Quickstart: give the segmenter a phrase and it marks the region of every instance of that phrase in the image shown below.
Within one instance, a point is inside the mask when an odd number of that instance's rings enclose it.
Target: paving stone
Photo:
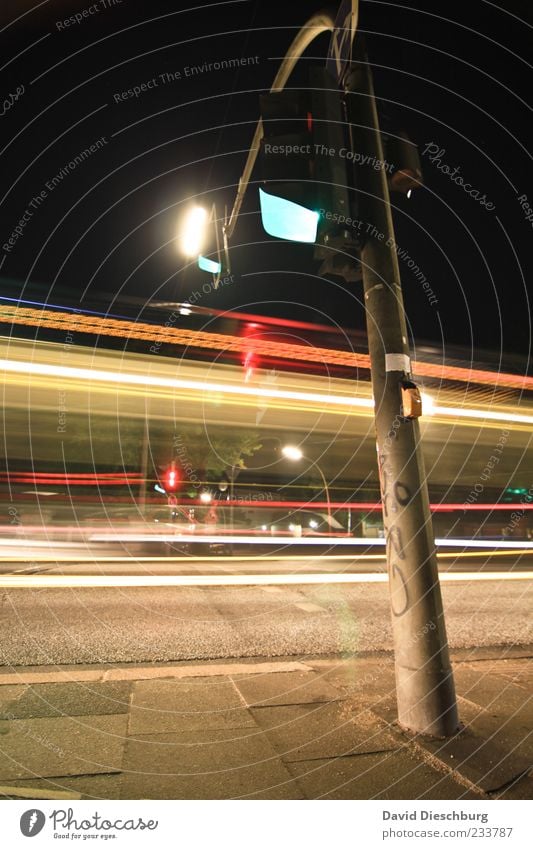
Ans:
[[[517,659],[503,660],[497,660],[490,663],[489,669],[491,674],[501,676],[507,679],[511,679],[515,685],[525,687],[530,693],[533,689],[533,662],[531,658],[518,660]],[[476,668],[474,666],[468,668]]]
[[[531,801],[533,798],[533,772],[531,772],[518,778],[505,787],[494,794],[494,798],[501,799],[526,800]]]
[[[293,762],[286,764],[289,770],[296,778],[305,795],[309,799],[444,799],[479,799],[479,796],[469,791],[451,778],[416,760],[406,751],[395,751],[387,753],[352,756],[329,760],[320,760]]]
[[[8,734],[0,737],[0,783],[7,783],[10,779],[106,773],[120,771],[127,723],[127,714],[118,715],[48,718],[12,720]]]
[[[67,715],[74,716],[128,713],[131,685],[127,682],[104,683],[100,682],[77,682],[75,683],[55,683],[31,685],[26,687],[6,686],[0,688],[0,716],[12,719],[19,719]]]
[[[255,722],[243,702],[235,686],[229,678],[217,677],[179,680],[149,681],[138,682],[134,687],[130,712],[129,729],[130,735],[192,730],[255,727]]]
[[[305,673],[295,672],[264,676],[256,676],[234,681],[247,705],[256,707],[263,706],[287,705],[331,702],[340,698],[341,693],[319,674],[313,672]]]
[[[463,697],[485,708],[491,713],[499,713],[503,711],[509,716],[528,708],[531,712],[531,718],[533,718],[533,693],[527,691],[522,687],[517,686],[511,681],[496,674],[492,674],[491,665],[480,664],[474,668],[470,667],[461,667],[455,670],[454,674],[457,692]]]
[[[235,729],[204,732],[191,731],[180,734],[145,735],[128,740],[125,753],[122,798],[189,799],[225,799],[234,798],[275,799],[303,799],[298,785],[279,758],[265,734],[258,730]]]
[[[529,770],[533,761],[533,736],[531,732],[531,712],[518,712],[511,719],[509,715],[493,715],[482,709],[461,700],[459,705],[460,715],[464,728],[460,733],[446,740],[434,740],[417,736],[417,741],[421,747],[455,770],[485,792],[495,792]]]
[[[70,683],[74,681],[96,682],[103,679],[105,668],[94,668],[93,664],[89,666],[81,665],[44,666],[34,667],[16,667],[17,672],[0,672],[0,686],[11,685],[47,683]]]
[[[327,681],[337,688],[344,695],[362,694],[370,702],[395,695],[395,679],[394,664],[391,656],[383,657],[367,657],[342,660],[333,665],[322,666],[319,661],[309,663],[323,675],[323,680]]]
[[[6,705],[20,700],[28,688],[28,685],[4,685],[0,687],[0,719],[3,719],[6,709]]]
[[[451,769],[456,771],[484,792],[493,792],[506,785],[518,776],[527,772],[533,762],[533,736],[531,732],[531,712],[527,706],[523,711],[495,714],[459,696],[458,701],[459,715],[463,728],[461,732],[446,740],[433,739],[419,735],[404,734],[404,739],[416,739],[418,745]],[[396,704],[391,700],[384,700],[373,709],[393,727],[396,722]]]
[[[11,786],[18,787],[28,790],[34,789],[59,794],[72,792],[78,794],[81,799],[121,799],[121,793],[122,773],[111,775],[86,775],[72,777],[68,776],[45,779],[17,780],[10,782]]]
[[[356,712],[349,701],[324,705],[306,706],[293,706],[253,709],[253,714],[258,723],[267,733],[269,738],[285,762],[338,757],[354,753],[372,752],[395,749],[404,744],[400,735],[396,735],[387,729],[380,720],[367,710]]]
[[[168,663],[161,666],[156,665],[146,666],[134,665],[130,667],[120,667],[107,670],[102,677],[107,681],[118,680],[138,680],[160,678],[186,678],[236,675],[263,674],[274,672],[299,671],[310,671],[303,663],[291,661],[275,661],[269,662],[253,661],[248,663],[228,662],[204,663],[200,665],[188,664],[175,665]]]
[[[487,662],[491,663],[496,662],[514,660],[521,661],[525,660],[530,662],[533,655],[533,644],[525,643],[514,645],[510,644],[502,645],[488,645],[472,647],[451,647],[450,652],[452,663]]]

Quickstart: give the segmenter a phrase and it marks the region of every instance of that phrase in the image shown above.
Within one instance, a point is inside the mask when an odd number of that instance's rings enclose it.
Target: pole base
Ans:
[[[412,669],[405,667],[397,667],[396,672],[398,719],[400,726],[408,731],[438,738],[445,738],[455,735],[461,728],[458,715],[452,669]]]

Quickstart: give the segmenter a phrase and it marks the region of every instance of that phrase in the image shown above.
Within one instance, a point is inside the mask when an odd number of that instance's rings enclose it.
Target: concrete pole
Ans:
[[[438,737],[455,734],[459,726],[453,677],[450,664],[418,420],[402,417],[401,382],[410,377],[409,347],[386,172],[366,165],[357,169],[360,233],[364,240],[361,256],[377,437],[378,460],[385,530],[394,643],[399,725],[412,731]],[[364,54],[359,53],[360,61],[354,62],[347,86],[346,100],[354,150],[373,161],[384,162],[382,143],[370,69]]]

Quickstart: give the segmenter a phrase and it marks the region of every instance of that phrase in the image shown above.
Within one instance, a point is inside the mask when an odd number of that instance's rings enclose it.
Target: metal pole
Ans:
[[[139,485],[138,502],[138,508],[144,520],[145,518],[146,500],[148,480],[148,459],[149,437],[149,425],[148,412],[146,412],[143,429],[143,439],[142,443],[140,465],[141,477]]]
[[[387,180],[384,169],[360,166],[357,180],[360,228],[364,241],[361,256],[377,437],[378,455],[391,601],[399,724],[407,729],[432,736],[445,737],[454,734],[459,726],[453,677],[448,648],[418,421],[402,417],[401,382],[410,376],[409,347]],[[355,149],[369,161],[385,163],[371,73],[364,53],[359,52],[360,61],[354,63],[347,85],[347,108]]]
[[[331,520],[331,504],[329,490],[327,482],[323,472],[320,466],[316,461],[310,460],[311,465],[315,466],[319,473],[321,477],[323,484],[323,488],[326,495],[327,503],[327,511],[328,519]],[[331,530],[331,524],[332,523],[328,522],[330,530]]]

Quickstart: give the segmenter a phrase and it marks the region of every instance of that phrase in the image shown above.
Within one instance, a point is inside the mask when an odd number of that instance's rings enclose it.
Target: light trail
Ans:
[[[282,546],[315,545],[328,546],[339,545],[352,547],[385,547],[387,541],[383,538],[327,537],[300,537],[286,536],[282,537],[226,536],[183,534],[126,534],[100,533],[89,536],[89,542],[164,542],[180,544],[203,543],[226,543],[254,545],[278,545]],[[493,553],[499,553],[508,550],[515,552],[529,553],[533,548],[533,541],[519,541],[505,540],[499,541],[478,539],[474,540],[435,538],[436,548],[460,548],[464,550],[468,548],[492,549]],[[0,548],[18,547],[25,548],[39,547],[52,549],[74,547],[77,543],[61,542],[50,540],[31,540],[14,537],[8,538],[0,538]]]
[[[176,390],[218,394],[224,396],[234,396],[242,398],[263,398],[272,400],[313,403],[324,407],[350,409],[372,415],[375,401],[371,398],[277,389],[270,387],[256,387],[248,385],[230,384],[186,379],[172,378],[96,369],[75,367],[6,359],[1,359],[0,369],[7,373],[38,377],[58,378],[87,381],[92,384],[106,384],[150,387],[172,391]],[[428,416],[428,420],[435,417],[472,419],[471,424],[476,424],[480,421],[533,425],[533,416],[524,414],[501,411],[435,405]]]
[[[328,506],[333,509],[341,509],[357,512],[362,510],[373,511],[383,511],[381,502],[316,501],[290,500],[264,500],[240,497],[235,505],[240,507],[267,508],[296,508],[301,510],[326,511]],[[469,503],[456,503],[452,502],[430,503],[431,512],[479,511],[490,512],[496,511],[511,512],[516,510],[533,511],[533,501],[523,502]],[[26,476],[30,479],[34,473],[0,472],[0,482],[21,483],[38,483],[46,482],[39,478],[34,480],[18,479]],[[178,498],[175,505],[188,507],[205,506],[200,498]],[[132,505],[131,496],[111,496],[108,502]],[[152,482],[155,478],[143,478],[139,473],[125,473],[137,485],[143,481]],[[210,503],[218,507],[230,507],[226,498],[213,498]],[[27,533],[43,531],[43,525],[25,525]],[[98,503],[89,495],[87,499],[72,494],[72,501]],[[73,528],[56,526],[53,533],[72,533]],[[149,503],[158,507],[163,506],[160,498],[151,497]],[[57,485],[70,485],[55,479],[51,481]],[[0,533],[11,526],[0,526]],[[84,533],[90,532],[89,526],[84,526]],[[98,481],[101,473],[97,473],[93,476]],[[13,493],[13,501],[19,497],[17,493]],[[250,484],[250,486],[259,486],[259,484]],[[206,486],[211,482],[205,481]],[[128,480],[121,481],[127,484]],[[94,531],[100,531],[101,527]]]
[[[353,574],[339,573],[330,573],[275,575],[163,575],[124,576],[86,575],[73,575],[69,576],[53,575],[0,576],[0,587],[6,589],[47,588],[51,589],[66,588],[129,587],[159,587],[194,586],[203,587],[326,584],[388,583],[388,576],[386,572]],[[516,581],[523,580],[533,580],[533,571],[526,572],[493,572],[487,573],[475,572],[441,573],[439,577],[442,582]]]
[[[196,541],[204,543],[237,543],[253,545],[269,544],[282,545],[286,544],[295,545],[326,545],[341,544],[345,546],[385,546],[387,541],[383,538],[316,537],[312,536],[293,537],[289,536],[283,537],[267,536],[263,537],[245,536],[207,536],[158,534],[111,534],[106,533],[93,535],[89,538],[91,542],[146,542],[153,541],[183,543],[190,543]],[[517,542],[509,540],[500,541],[488,540],[475,540],[436,538],[434,543],[438,547],[480,548],[507,549],[517,549]],[[522,549],[533,549],[533,541],[526,541],[518,543]]]
[[[159,377],[94,369],[55,365],[0,359],[0,371],[29,375],[78,380],[86,380],[92,383],[108,383],[122,385],[149,386],[171,390],[190,390],[208,393],[215,393],[245,397],[257,397],[284,400],[313,402],[322,405],[326,405],[373,409],[374,403],[372,398],[359,398],[349,395],[343,396],[309,392],[304,392],[218,383],[204,381]]]
[[[228,352],[245,353],[249,342],[246,338],[226,334],[201,331],[184,328],[171,328],[109,316],[100,317],[97,313],[75,311],[67,312],[0,304],[0,320],[10,325],[21,325],[69,330],[74,322],[84,333],[130,339],[139,339],[155,342],[159,341],[181,346]],[[257,355],[305,362],[312,361],[324,365],[343,365],[355,368],[370,370],[369,354],[330,348],[326,348],[262,339],[254,339],[254,350]],[[433,363],[412,361],[412,370],[414,375],[430,377],[440,381],[445,380],[473,383],[501,388],[513,388],[525,391],[533,389],[533,378],[529,376]],[[263,323],[273,323],[272,319],[248,314],[247,318]],[[285,321],[281,323],[290,326],[295,324]],[[9,300],[0,296],[0,301]],[[175,303],[167,305],[176,308]],[[306,325],[311,329],[314,325]]]
[[[227,564],[248,562],[252,559],[257,562],[298,562],[307,563],[320,562],[386,560],[386,553],[370,554],[334,554],[264,555],[260,554],[248,555],[209,555],[203,556],[195,555],[143,556],[135,555],[129,556],[103,555],[57,555],[31,552],[31,562],[56,563],[116,563],[133,564],[152,563],[218,563],[226,568]],[[437,560],[451,559],[455,560],[497,556],[501,558],[511,556],[523,556],[531,554],[532,550],[518,548],[509,550],[446,552],[439,552]],[[0,555],[0,563],[28,562],[28,555]]]
[[[528,415],[494,411],[490,410],[481,410],[469,408],[450,407],[435,405],[429,415],[448,417],[459,417],[470,418],[479,420],[498,421],[521,423],[533,423],[533,417]]]

